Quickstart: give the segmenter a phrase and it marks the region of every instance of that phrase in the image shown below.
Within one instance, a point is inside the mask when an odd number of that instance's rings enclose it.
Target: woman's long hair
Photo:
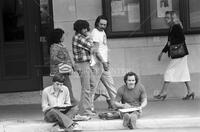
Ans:
[[[179,24],[183,30],[183,25],[178,16],[176,12],[177,11],[171,11],[171,13],[170,13],[172,18],[173,24]]]

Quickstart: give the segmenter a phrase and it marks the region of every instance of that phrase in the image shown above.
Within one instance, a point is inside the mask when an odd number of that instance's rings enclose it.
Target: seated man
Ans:
[[[124,79],[125,85],[124,85],[118,89],[117,94],[115,100],[115,104],[118,109],[136,108],[138,108],[139,109],[135,111],[131,111],[124,113],[123,114],[123,126],[125,127],[129,127],[127,128],[132,129],[136,128],[136,119],[140,116],[142,108],[144,108],[147,104],[147,96],[145,90],[145,89],[142,85],[138,83],[138,77],[135,73],[131,72],[128,72],[124,77]]]
[[[70,102],[70,97],[69,92],[67,87],[63,85],[63,84],[65,77],[61,74],[55,74],[53,78],[53,85],[50,86],[45,88],[43,91],[42,96],[42,111],[44,112],[45,120],[45,121],[50,122],[54,122],[60,126],[60,128],[69,130],[74,129],[74,128],[77,124],[72,120],[77,113],[78,111],[78,107],[76,106],[72,106]]]

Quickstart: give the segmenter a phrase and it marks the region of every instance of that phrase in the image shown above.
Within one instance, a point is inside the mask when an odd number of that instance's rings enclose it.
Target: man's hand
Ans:
[[[126,108],[124,109],[128,108],[132,108],[132,106],[130,104],[126,103],[124,105],[123,103],[123,108]]]
[[[105,71],[108,71],[109,69],[109,63],[107,62],[103,62],[103,67]]]
[[[91,49],[91,53],[94,54],[98,53],[98,48],[95,44]]]

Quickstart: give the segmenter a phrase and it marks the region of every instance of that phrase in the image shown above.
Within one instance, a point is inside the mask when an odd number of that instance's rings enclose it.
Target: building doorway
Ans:
[[[0,3],[0,93],[5,92],[9,92],[30,91],[37,90],[41,89],[42,79],[40,75],[36,66],[41,64],[41,51],[39,39],[40,9],[38,4],[40,0],[1,0]]]

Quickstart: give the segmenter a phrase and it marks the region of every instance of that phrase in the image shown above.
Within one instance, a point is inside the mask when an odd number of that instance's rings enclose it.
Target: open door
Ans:
[[[37,90],[41,89],[42,80],[35,66],[40,64],[40,59],[41,57],[39,44],[39,34],[38,27],[40,20],[40,13],[39,0],[0,0],[0,92],[9,92],[26,91],[30,91]]]

